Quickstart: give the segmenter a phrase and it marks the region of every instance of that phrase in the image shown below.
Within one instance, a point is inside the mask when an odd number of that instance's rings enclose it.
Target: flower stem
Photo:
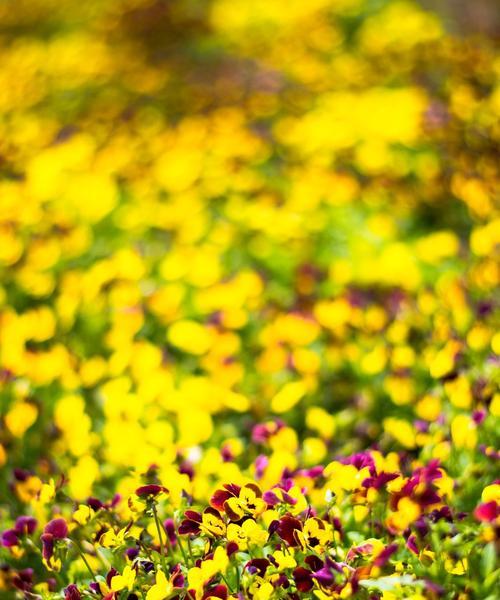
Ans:
[[[93,570],[88,562],[80,545],[76,540],[72,540],[73,543],[77,549],[83,561],[93,580],[95,580],[96,576]]]
[[[160,525],[156,508],[156,503],[153,502],[152,507],[154,518],[159,539],[160,548],[161,560],[162,567],[165,574],[167,573],[165,558],[163,542]]]

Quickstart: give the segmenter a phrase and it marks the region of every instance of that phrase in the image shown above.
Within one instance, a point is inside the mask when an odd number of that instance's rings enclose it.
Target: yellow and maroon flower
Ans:
[[[216,509],[221,511],[223,510],[232,521],[239,521],[245,516],[250,516],[255,517],[263,513],[267,509],[267,504],[262,498],[262,492],[256,484],[250,483],[241,487],[234,485],[224,485],[224,490],[217,490],[212,497],[210,501],[211,505]]]

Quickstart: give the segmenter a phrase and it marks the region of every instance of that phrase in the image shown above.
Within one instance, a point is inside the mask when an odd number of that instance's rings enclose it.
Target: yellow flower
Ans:
[[[72,517],[74,521],[81,525],[85,525],[87,523],[91,520],[95,513],[91,507],[87,505],[79,505],[79,508],[74,512]]]
[[[458,448],[467,448],[471,449],[475,447],[477,442],[477,430],[474,422],[468,415],[463,414],[455,416],[451,423],[451,436],[453,444]]]
[[[187,576],[189,589],[194,589],[198,600],[203,594],[203,587],[212,577],[218,573],[225,573],[229,560],[225,550],[221,545],[215,551],[212,559],[203,560],[200,567],[192,567],[188,572]]]
[[[117,533],[112,529],[110,529],[101,536],[99,540],[100,545],[106,548],[111,548],[115,547],[120,546],[124,544],[125,540],[128,536],[129,532],[127,527],[120,529]]]
[[[38,415],[38,409],[34,404],[22,401],[14,404],[14,406],[9,410],[5,416],[5,423],[10,432],[17,437],[21,437],[25,432],[28,429],[35,423]]]
[[[225,535],[226,531],[226,527],[224,522],[218,513],[216,514],[210,509],[204,511],[202,515],[202,522],[200,525],[200,530],[207,534],[212,536],[219,537]]]
[[[270,582],[262,578],[262,577],[256,576],[249,589],[252,596],[253,600],[269,600],[273,593],[274,588]]]
[[[500,484],[495,483],[485,487],[483,490],[481,497],[482,502],[487,503],[493,501],[500,503]]]
[[[244,515],[257,516],[261,514],[266,510],[267,506],[266,502],[262,499],[262,495],[260,490],[256,484],[247,484],[241,488],[238,497],[231,497],[226,501],[224,506],[226,511],[232,520],[240,520]]]
[[[466,573],[468,569],[468,562],[467,558],[457,559],[459,560],[454,560],[450,558],[446,558],[444,562],[444,568],[448,573],[458,575],[462,575]]]
[[[248,519],[243,522],[241,526],[233,523],[229,524],[227,530],[227,537],[228,541],[233,541],[237,543],[240,550],[246,550],[249,545],[264,545],[268,537],[268,532],[259,525],[252,519]]]
[[[119,591],[123,589],[131,590],[134,584],[136,576],[136,571],[130,566],[125,566],[124,570],[122,575],[115,575],[111,580],[111,591]]]
[[[314,517],[306,520],[302,531],[297,530],[296,534],[299,541],[303,548],[312,548],[319,552],[323,552],[328,544],[333,540],[333,533],[329,523]]]
[[[163,600],[168,597],[173,590],[173,585],[167,578],[163,571],[158,570],[156,574],[155,583],[149,590],[146,596],[146,600]]]
[[[212,334],[206,327],[194,321],[188,320],[183,320],[175,323],[169,328],[168,335],[168,339],[170,343],[179,348],[185,352],[196,355],[203,355],[208,351],[212,343]]]
[[[389,515],[387,520],[389,527],[390,527],[398,531],[403,531],[420,516],[421,510],[418,504],[417,504],[407,497],[404,497],[399,500],[396,511]]]
[[[286,555],[282,550],[277,550],[272,555],[276,562],[278,570],[281,571],[287,569],[294,568],[298,565],[292,555],[288,553]]]

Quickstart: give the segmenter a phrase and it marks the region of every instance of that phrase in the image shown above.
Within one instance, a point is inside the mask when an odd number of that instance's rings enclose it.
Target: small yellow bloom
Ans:
[[[111,580],[111,591],[119,591],[123,589],[131,590],[134,584],[136,576],[136,571],[130,566],[125,566],[124,570],[122,575],[115,575]]]
[[[95,513],[91,507],[87,505],[79,505],[79,508],[74,512],[72,517],[74,521],[81,525],[85,525],[87,523],[91,520]]]

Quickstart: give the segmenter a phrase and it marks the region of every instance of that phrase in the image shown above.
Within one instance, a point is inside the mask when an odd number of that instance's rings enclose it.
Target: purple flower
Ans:
[[[278,497],[274,492],[270,491],[266,491],[263,495],[263,500],[270,506],[274,506],[280,503],[280,499]]]
[[[1,542],[4,547],[12,547],[18,545],[19,541],[17,532],[13,529],[5,530],[1,535]]]
[[[417,555],[419,554],[419,551],[416,542],[417,539],[415,535],[410,535],[406,543],[406,545],[410,551]]]
[[[138,556],[139,552],[138,548],[134,547],[130,548],[128,548],[125,552],[126,557],[130,560],[132,561]]]
[[[331,586],[334,581],[334,576],[330,569],[325,566],[314,573],[313,573],[312,577],[316,579],[320,585],[327,587]]]
[[[482,423],[486,417],[486,411],[484,410],[477,410],[473,412],[473,418],[474,422],[478,425]]]
[[[394,543],[389,545],[380,552],[374,561],[374,565],[378,567],[384,566],[388,561],[391,556],[396,552],[398,548],[397,544]]]
[[[175,525],[173,519],[169,518],[164,521],[163,525],[166,532],[171,545],[174,546],[177,542],[177,537],[175,529]]]
[[[32,534],[35,530],[37,526],[37,521],[34,517],[28,516],[21,516],[17,518],[14,529],[18,535]]]

